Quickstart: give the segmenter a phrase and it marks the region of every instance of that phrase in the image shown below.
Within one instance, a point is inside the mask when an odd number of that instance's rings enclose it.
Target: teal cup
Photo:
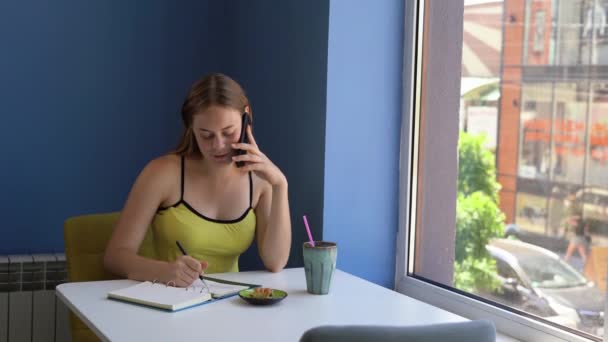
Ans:
[[[321,241],[314,241],[314,248],[309,241],[303,244],[303,256],[307,288],[307,292],[313,294],[328,294],[330,289],[333,275],[336,267],[337,249],[337,243]]]

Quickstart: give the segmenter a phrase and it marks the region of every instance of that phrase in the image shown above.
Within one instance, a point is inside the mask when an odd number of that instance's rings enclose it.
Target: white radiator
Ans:
[[[68,309],[55,295],[55,287],[60,284],[66,282],[67,276],[65,258],[64,254],[37,254],[35,255],[18,255],[0,256],[0,342],[62,342],[71,340],[69,328]]]

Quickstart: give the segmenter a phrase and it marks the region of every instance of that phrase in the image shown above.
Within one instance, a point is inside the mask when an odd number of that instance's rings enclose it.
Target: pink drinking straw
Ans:
[[[314,247],[316,247],[315,246],[311,233],[307,219],[306,215],[303,215],[303,218],[305,226],[310,242],[311,246]]]

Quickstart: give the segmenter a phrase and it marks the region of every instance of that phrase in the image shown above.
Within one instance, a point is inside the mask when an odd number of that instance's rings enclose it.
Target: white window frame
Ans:
[[[408,275],[408,271],[413,271],[413,250],[416,232],[409,226],[416,227],[417,219],[424,223],[425,228],[448,222],[455,226],[455,210],[456,192],[446,191],[445,183],[453,182],[455,190],[458,169],[455,164],[455,149],[446,148],[449,139],[454,139],[453,132],[442,132],[431,147],[425,145],[425,156],[433,155],[421,161],[424,171],[444,178],[447,169],[451,179],[441,181],[436,185],[424,183],[425,191],[439,191],[445,193],[440,196],[433,196],[433,202],[425,202],[424,194],[420,197],[422,205],[429,204],[442,210],[425,211],[420,219],[416,217],[417,209],[416,195],[419,180],[416,171],[420,166],[418,161],[421,97],[421,66],[418,57],[422,53],[425,0],[405,0],[403,79],[403,104],[401,134],[399,204],[399,228],[397,239],[395,286],[399,292],[470,319],[491,319],[500,333],[525,341],[590,341],[583,337],[555,327],[418,279]],[[462,33],[464,0],[435,0],[428,3],[426,8],[429,20],[426,34],[430,37],[426,52],[425,109],[425,125],[434,124],[433,129],[458,126],[458,115],[446,115],[447,110],[457,114],[460,97],[459,88],[461,73]]]

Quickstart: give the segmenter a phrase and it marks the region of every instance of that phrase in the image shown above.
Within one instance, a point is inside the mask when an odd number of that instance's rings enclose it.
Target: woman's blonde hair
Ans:
[[[182,106],[181,113],[184,130],[177,147],[172,153],[180,155],[202,155],[196,142],[192,126],[194,116],[202,112],[212,106],[219,106],[239,110],[237,111],[244,112],[245,108],[249,106],[248,114],[252,123],[252,113],[249,102],[242,87],[235,81],[231,78],[221,73],[214,73],[208,75],[194,83]]]

